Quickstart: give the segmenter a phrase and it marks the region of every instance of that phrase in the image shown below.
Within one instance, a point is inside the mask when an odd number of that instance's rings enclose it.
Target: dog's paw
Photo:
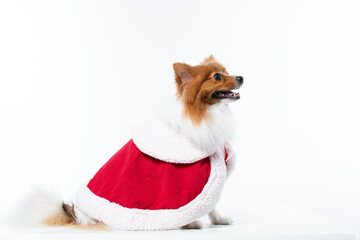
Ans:
[[[202,223],[199,221],[195,221],[193,222],[188,224],[182,227],[182,229],[201,229],[202,227]]]
[[[217,225],[231,225],[233,222],[232,218],[228,217],[219,217],[215,219],[212,222],[212,224]]]

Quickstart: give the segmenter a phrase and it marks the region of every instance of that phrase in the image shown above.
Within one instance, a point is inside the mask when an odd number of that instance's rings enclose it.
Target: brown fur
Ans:
[[[77,224],[75,220],[72,216],[70,216],[61,209],[60,211],[53,215],[47,218],[43,221],[43,224],[51,226],[72,226]]]
[[[81,230],[102,231],[109,231],[110,229],[104,224],[100,222],[96,223],[97,224],[85,225],[86,226],[81,225],[77,225],[77,223],[74,216],[75,216],[74,207],[73,205],[69,205],[63,204],[63,206],[61,210],[60,210],[55,214],[45,219],[42,223],[49,226],[58,227],[63,226],[70,227]]]
[[[72,225],[71,227],[79,230],[92,231],[111,231],[111,229],[107,226],[104,224],[100,222],[97,222],[99,223],[88,225]]]
[[[220,63],[211,55],[211,56],[207,58],[200,64],[196,66],[191,66],[184,63],[174,63],[173,67],[175,72],[175,78],[177,89],[177,97],[183,101],[185,109],[185,115],[189,117],[194,124],[199,124],[204,120],[211,120],[207,112],[208,108],[212,105],[217,103],[221,100],[212,97],[212,94],[216,91],[221,91],[230,90],[236,87],[237,84],[234,76],[229,76],[224,66]],[[220,73],[223,78],[219,81],[214,80],[213,77],[216,73]]]
[[[195,221],[193,222],[188,224],[181,227],[183,229],[201,229],[202,227],[202,223],[199,221]]]

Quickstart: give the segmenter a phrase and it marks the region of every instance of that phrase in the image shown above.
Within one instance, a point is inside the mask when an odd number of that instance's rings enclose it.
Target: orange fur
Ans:
[[[221,91],[230,90],[236,87],[237,84],[234,76],[229,76],[224,66],[220,63],[211,55],[211,56],[207,58],[199,65],[193,66],[183,63],[174,63],[173,67],[175,72],[175,80],[177,88],[177,97],[183,101],[185,109],[185,115],[189,117],[194,124],[200,124],[203,120],[207,121],[211,120],[207,111],[210,106],[219,102],[220,100],[212,97],[212,94],[216,91]],[[216,73],[220,73],[223,78],[219,81],[214,80],[213,77]]]
[[[100,222],[99,222],[95,224],[85,225],[72,225],[71,227],[79,230],[92,231],[111,231],[111,229],[104,224]]]
[[[109,231],[110,229],[104,224],[100,222],[99,222],[95,224],[85,225],[77,225],[77,223],[75,219],[70,214],[70,216],[68,211],[65,212],[62,208],[61,210],[55,214],[45,219],[42,223],[49,226],[56,227],[60,227],[64,226],[73,228],[81,230],[102,231]],[[73,206],[67,206],[69,211],[73,212],[74,211]]]
[[[75,225],[77,224],[75,220],[72,216],[70,216],[67,214],[61,209],[60,211],[53,215],[47,218],[43,221],[43,224],[51,226],[68,226]]]

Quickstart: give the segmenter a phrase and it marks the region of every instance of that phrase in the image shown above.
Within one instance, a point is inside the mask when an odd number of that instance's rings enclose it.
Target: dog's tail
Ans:
[[[18,208],[18,212],[13,222],[17,225],[26,226],[34,226],[45,225],[57,227],[64,226],[68,226],[75,227],[86,230],[107,230],[107,228],[101,223],[90,217],[84,213],[73,204],[64,203],[59,195],[49,191],[41,190],[38,189],[31,192],[24,200],[21,207]]]
[[[54,212],[46,217],[42,220],[42,223],[49,226],[72,226],[77,225],[76,217],[74,207],[74,205],[70,205],[63,203],[62,203],[60,208],[55,212]]]
[[[11,225],[17,226],[28,227],[40,226],[44,224],[54,226],[76,225],[76,221],[75,218],[66,212],[65,209],[68,211],[68,205],[64,204],[60,195],[54,188],[31,188],[27,194],[27,195],[22,197],[21,201],[12,213],[10,217],[10,221]]]

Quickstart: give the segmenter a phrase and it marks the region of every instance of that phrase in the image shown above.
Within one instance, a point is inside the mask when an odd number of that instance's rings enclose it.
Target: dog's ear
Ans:
[[[173,66],[175,73],[175,78],[177,89],[177,95],[178,97],[182,97],[182,96],[186,83],[191,82],[195,77],[195,72],[192,66],[189,65],[184,63],[174,63]]]
[[[193,67],[187,64],[183,63],[174,63],[173,66],[175,73],[176,77],[176,81],[180,80],[184,82],[190,82],[195,77],[194,74]]]
[[[213,62],[216,61],[215,57],[212,55],[208,56],[210,57],[205,58],[203,62],[201,63],[204,64],[205,64],[209,62]]]

